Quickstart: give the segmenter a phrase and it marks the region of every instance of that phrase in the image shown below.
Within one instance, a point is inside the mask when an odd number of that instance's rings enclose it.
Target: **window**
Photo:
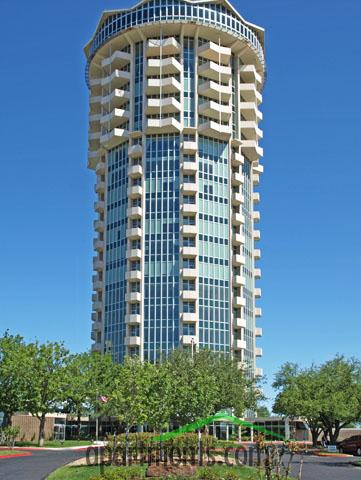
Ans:
[[[193,324],[183,324],[183,334],[185,335],[194,336],[195,334],[195,325]]]
[[[196,290],[195,289],[195,280],[183,279],[183,290],[192,291]]]
[[[196,220],[194,216],[183,216],[183,224],[186,225],[194,225],[196,224]]]
[[[183,268],[195,269],[195,259],[186,258],[184,259],[183,260]]]
[[[186,183],[195,183],[195,175],[184,175],[183,178],[183,182]]]
[[[130,313],[134,315],[139,315],[140,313],[140,304],[138,303],[132,303],[130,307]]]
[[[183,312],[186,313],[195,313],[196,309],[196,306],[194,302],[183,301]]]
[[[195,239],[194,237],[183,237],[183,246],[194,247],[195,247],[196,244]]]
[[[131,282],[131,292],[134,293],[140,293],[140,291],[141,287],[140,282]]]
[[[136,271],[140,270],[140,261],[132,261],[131,264],[131,271]]]
[[[197,203],[195,201],[195,196],[193,195],[184,195],[183,198],[183,203],[186,204],[193,204]]]

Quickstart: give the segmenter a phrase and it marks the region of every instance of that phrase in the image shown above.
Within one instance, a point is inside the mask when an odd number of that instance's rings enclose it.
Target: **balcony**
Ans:
[[[216,82],[209,80],[198,85],[198,92],[199,94],[210,98],[217,101],[225,102],[229,102],[232,94],[231,87],[229,86],[222,85]]]
[[[262,113],[257,107],[256,103],[252,102],[243,102],[241,101],[239,105],[240,110],[242,115],[245,120],[250,121],[260,122],[263,118],[263,114]]]
[[[239,186],[244,183],[244,175],[238,172],[232,172],[232,185],[235,186]]]
[[[88,153],[88,168],[92,169],[96,169],[98,162],[99,154],[98,150],[89,150]]]
[[[197,226],[195,225],[185,225],[185,224],[181,226],[181,233],[184,235],[190,235],[195,236],[197,233]]]
[[[132,239],[141,239],[142,235],[142,231],[141,228],[129,228],[126,230],[126,234],[127,238]]]
[[[104,249],[104,241],[99,239],[94,239],[93,242],[93,246],[96,251],[103,251]]]
[[[181,210],[183,214],[197,214],[198,212],[198,208],[196,204],[187,204],[185,203],[181,205]]]
[[[235,317],[234,320],[233,324],[233,328],[237,330],[244,328],[246,328],[246,319],[239,317]]]
[[[260,307],[256,307],[254,311],[255,315],[255,317],[261,317],[262,315],[262,309]]]
[[[241,65],[239,69],[241,78],[242,78],[244,82],[249,83],[257,83],[259,87],[260,86],[262,85],[262,79],[261,75],[257,72],[255,67],[252,63],[251,65]]]
[[[259,241],[261,237],[260,231],[258,230],[254,230],[253,233],[253,237],[255,241]]]
[[[182,278],[187,279],[193,279],[197,278],[198,272],[199,271],[195,268],[183,268],[181,271]]]
[[[105,58],[101,61],[101,65],[103,68],[109,66],[122,67],[128,63],[130,63],[132,58],[130,53],[119,50],[118,50],[113,53],[113,54],[106,58]]]
[[[259,249],[254,249],[253,253],[254,257],[255,260],[259,260],[261,257],[261,250]]]
[[[124,129],[120,128],[115,128],[102,135],[100,139],[100,142],[104,147],[109,149],[114,147],[124,142],[128,139],[128,131]]]
[[[142,279],[142,275],[140,270],[128,270],[125,275],[126,280],[131,281],[139,281]]]
[[[244,162],[244,158],[240,153],[236,152],[232,152],[232,158],[231,156],[232,165],[237,167],[243,164]]]
[[[245,286],[246,282],[246,280],[244,276],[238,275],[234,275],[233,278],[233,286],[236,287],[241,287]]]
[[[188,183],[183,183],[181,186],[181,190],[183,194],[196,194],[198,190],[198,187],[196,183],[190,183],[186,182]]]
[[[259,164],[259,162],[254,162],[252,166],[252,169],[253,173],[258,174],[263,174],[264,170],[264,169],[263,165]]]
[[[97,176],[102,175],[105,173],[105,163],[103,162],[98,162],[95,169],[95,172]]]
[[[241,120],[240,125],[241,132],[244,137],[249,140],[255,140],[257,141],[263,138],[263,133],[261,129],[259,129],[257,123],[254,121],[242,121]]]
[[[187,346],[196,345],[197,341],[197,339],[195,335],[182,335],[181,337],[181,341],[183,345],[189,345]]]
[[[258,204],[260,201],[260,193],[258,192],[253,192],[252,197],[253,202],[254,204]]]
[[[107,127],[112,128],[117,127],[126,122],[129,120],[130,115],[128,110],[118,108],[114,108],[111,112],[102,116],[100,121],[102,125],[107,123]]]
[[[205,77],[218,82],[225,83],[229,82],[231,75],[231,67],[222,65],[214,61],[210,60],[198,66],[198,74],[203,77]]]
[[[258,378],[263,376],[263,369],[261,368],[256,367],[255,370],[255,377]]]
[[[125,345],[129,347],[133,347],[135,346],[139,347],[141,344],[141,338],[138,336],[126,336],[125,339]]]
[[[118,107],[129,101],[130,97],[130,92],[127,90],[122,89],[118,89],[116,88],[109,94],[105,96],[101,97],[101,103],[109,108]]]
[[[93,260],[93,269],[96,271],[102,271],[104,267],[104,262],[97,257],[94,257]]]
[[[197,162],[195,162],[183,161],[182,165],[183,173],[186,174],[191,174],[196,172],[197,170]]]
[[[240,266],[245,264],[245,256],[244,256],[240,254],[233,254],[232,259],[232,265],[235,266]]]
[[[182,322],[187,323],[196,323],[197,321],[197,314],[195,313],[183,312],[182,315]]]
[[[101,344],[100,342],[96,342],[91,345],[91,351],[94,352],[98,352],[100,353],[102,349],[101,348]]]
[[[198,128],[200,133],[204,135],[216,138],[222,140],[228,140],[231,135],[231,127],[228,125],[224,125],[219,123],[212,120],[210,120],[204,123],[199,124]]]
[[[233,306],[236,308],[245,307],[246,303],[246,299],[244,297],[236,296],[234,297],[233,298]]]
[[[126,314],[125,317],[125,323],[129,325],[140,325],[141,323],[141,315],[135,314]]]
[[[223,122],[228,122],[230,118],[232,111],[230,105],[224,105],[217,102],[213,100],[209,100],[200,104],[198,108],[199,114],[200,114],[218,121],[220,120]]]
[[[95,113],[90,115],[89,116],[89,123],[93,124],[94,122],[96,125],[100,122],[102,115],[99,113]]]
[[[143,174],[143,169],[142,165],[131,165],[130,167],[129,165],[128,173],[131,178],[138,178],[142,176]]]
[[[91,133],[89,133],[88,136],[90,150],[95,150],[99,146],[99,142],[101,137],[101,132],[99,131]]]
[[[94,224],[94,229],[98,232],[104,232],[104,221],[100,220],[95,220],[93,226]]]
[[[182,66],[176,58],[172,57],[165,58],[149,58],[147,62],[147,75],[159,75],[161,74],[166,75],[179,74],[182,70]]]
[[[263,349],[259,347],[256,347],[255,350],[255,356],[258,357],[262,357],[263,355]]]
[[[259,222],[260,220],[260,212],[258,211],[253,211],[252,216],[254,222]]]
[[[135,185],[128,188],[128,196],[131,198],[138,198],[142,196],[143,190],[142,186],[136,185]]]
[[[172,117],[167,117],[163,118],[147,118],[147,134],[168,133],[175,133],[180,132],[182,128],[180,122],[176,118]]]
[[[232,244],[237,246],[240,245],[244,245],[245,243],[245,237],[243,234],[239,233],[233,233],[232,238]]]
[[[197,300],[197,295],[198,295],[196,290],[181,290],[182,299],[185,300]]]
[[[128,156],[132,158],[138,158],[142,157],[143,151],[142,145],[136,144],[135,145],[131,145],[128,149]]]
[[[166,56],[173,55],[181,52],[181,47],[177,40],[173,37],[169,37],[162,39],[149,39],[147,45],[147,56],[161,56],[159,55]]]
[[[105,208],[105,202],[103,201],[98,201],[94,202],[94,210],[99,213],[103,213]]]
[[[196,154],[198,150],[198,146],[196,141],[183,141],[182,146],[182,150],[183,154]],[[191,161],[190,163],[192,163]]]
[[[103,283],[102,281],[98,279],[94,279],[93,282],[93,290],[98,292],[101,291],[102,291],[103,287]],[[98,278],[97,276],[96,278]]]
[[[140,207],[128,207],[127,210],[127,216],[130,218],[141,218],[142,216],[142,208]]]
[[[256,140],[242,140],[242,153],[244,153],[251,162],[256,161],[261,157],[263,156],[263,148],[261,148]]]
[[[95,191],[97,194],[104,193],[105,191],[105,183],[104,181],[98,180],[96,184],[95,185]]]
[[[101,331],[102,327],[102,322],[98,320],[94,321],[93,320],[92,327],[92,331],[96,332]]]
[[[260,279],[261,277],[261,269],[259,268],[255,268],[253,272],[254,274],[255,279]]]
[[[255,336],[258,337],[262,337],[263,333],[263,329],[259,327],[256,327],[255,330]]]
[[[184,246],[182,247],[181,248],[181,252],[184,258],[185,257],[190,257],[192,258],[197,256],[197,249],[196,247]]]
[[[139,249],[128,249],[126,252],[126,258],[130,260],[140,260],[141,258],[141,250]]]
[[[128,292],[130,293],[126,293],[125,298],[126,301],[130,303],[137,303],[141,302],[141,293],[139,292]]]
[[[244,196],[242,193],[238,192],[232,192],[232,205],[234,205],[238,206],[244,203]]]
[[[232,212],[232,224],[236,225],[240,225],[245,223],[245,218],[243,214],[239,213]]]
[[[161,90],[163,94],[179,93],[182,89],[181,83],[177,79],[173,77],[166,77],[162,78],[148,78],[147,83],[146,93],[149,95],[155,94],[159,94]]]
[[[121,87],[125,85],[130,82],[131,77],[131,73],[128,71],[116,69],[108,76],[103,78],[100,85],[105,86],[110,85],[116,87]]]
[[[246,343],[246,341],[241,339],[235,339],[234,342],[234,350],[237,351],[245,350],[247,346]]]
[[[223,64],[228,64],[230,60],[231,52],[231,48],[222,46],[210,41],[198,47],[198,55],[202,57],[215,62],[219,62]]]
[[[101,312],[102,310],[102,302],[98,300],[97,300],[93,302],[93,310],[97,312]]]
[[[239,86],[239,91],[243,100],[247,102],[252,102],[257,104],[258,106],[262,101],[262,96],[257,90],[254,84],[252,83],[241,83]]]
[[[259,184],[259,174],[253,174],[252,177],[252,181],[254,186],[258,186]]]
[[[156,114],[160,114],[160,113],[164,114],[179,113],[182,108],[181,104],[176,98],[172,97],[168,97],[164,98],[148,98],[147,100],[146,115]]]
[[[254,290],[254,294],[255,298],[261,298],[262,292],[261,288],[255,288]]]

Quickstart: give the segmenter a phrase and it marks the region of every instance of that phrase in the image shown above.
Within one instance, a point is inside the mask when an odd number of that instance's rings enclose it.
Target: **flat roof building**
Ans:
[[[104,12],[93,36],[85,48],[87,60],[86,78],[90,93],[88,166],[96,172],[95,222],[92,332],[93,350],[111,351],[116,361],[122,361],[125,355],[139,355],[141,359],[152,361],[176,348],[192,349],[203,348],[230,353],[255,376],[263,373],[256,366],[256,358],[263,355],[256,339],[263,334],[257,322],[262,313],[255,300],[262,295],[256,281],[262,274],[256,263],[260,257],[258,222],[261,216],[255,206],[261,198],[256,190],[263,168],[260,163],[263,152],[259,142],[263,134],[258,124],[263,118],[260,109],[265,73],[263,29],[246,21],[227,1],[150,0],[141,2],[128,10],[116,10]]]

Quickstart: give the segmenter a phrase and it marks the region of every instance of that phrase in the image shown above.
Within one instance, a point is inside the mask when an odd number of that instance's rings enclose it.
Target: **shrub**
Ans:
[[[195,478],[199,480],[219,480],[220,476],[212,467],[204,467],[200,468],[196,471]]]
[[[118,467],[118,468],[104,473],[91,478],[90,480],[142,480],[145,476],[144,470],[140,467],[136,466],[132,466],[130,467]]]
[[[13,448],[15,444],[15,440],[20,434],[20,427],[18,426],[9,427],[5,427],[1,429],[0,430],[0,445],[5,445]]]

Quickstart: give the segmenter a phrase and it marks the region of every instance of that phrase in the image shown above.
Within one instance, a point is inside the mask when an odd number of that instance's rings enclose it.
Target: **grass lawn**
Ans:
[[[87,480],[96,475],[100,474],[100,466],[65,466],[57,470],[50,475],[46,480]],[[232,467],[217,465],[211,468],[213,469],[219,474],[220,479],[225,472],[231,470],[237,473],[240,480],[259,480],[264,479],[264,476],[260,477],[257,470],[253,468],[234,466]],[[107,471],[126,467],[105,467],[103,471]],[[146,467],[144,466],[144,472]]]
[[[24,453],[28,453],[23,451],[18,450],[4,449],[5,450],[0,449],[0,458],[1,456],[12,455],[24,455]]]
[[[89,440],[79,440],[81,441],[73,440],[67,440],[63,442],[62,442],[58,440],[50,440],[44,442],[44,447],[51,447],[56,448],[67,447],[84,446],[91,445],[93,441]],[[38,447],[38,442],[36,441],[32,441],[30,442],[16,442],[16,446],[21,447]]]

